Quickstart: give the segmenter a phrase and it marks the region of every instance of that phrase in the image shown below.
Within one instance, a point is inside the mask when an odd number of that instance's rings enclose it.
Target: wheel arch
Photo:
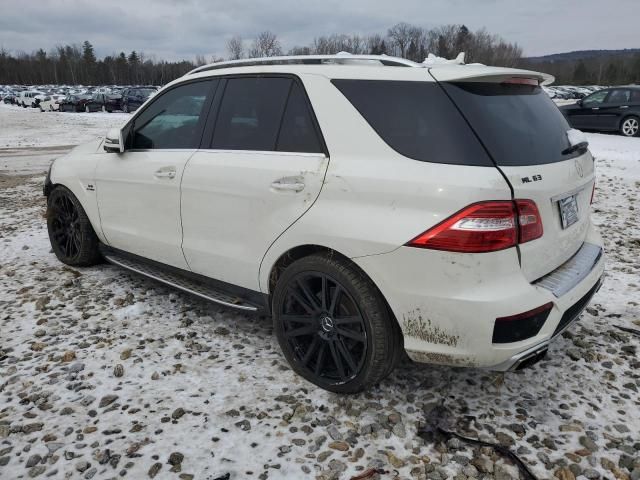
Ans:
[[[347,256],[332,248],[315,244],[306,244],[293,247],[281,254],[275,262],[270,268],[268,278],[268,289],[267,293],[269,301],[269,308],[271,308],[272,298],[273,293],[278,280],[286,268],[293,263],[298,260],[314,254],[323,253],[333,256],[348,264],[358,271],[369,280],[379,293],[385,304],[390,316],[393,320],[398,328],[400,329],[399,323],[383,292],[369,274],[359,265]]]
[[[621,118],[618,125],[618,130],[622,129],[622,125],[627,119],[631,118],[634,118],[640,121],[640,113],[638,112],[629,112],[625,114],[621,117]]]

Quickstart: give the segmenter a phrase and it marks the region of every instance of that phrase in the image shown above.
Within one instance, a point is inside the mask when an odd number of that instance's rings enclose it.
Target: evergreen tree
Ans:
[[[573,75],[573,83],[578,84],[584,84],[588,83],[588,72],[585,64],[583,60],[580,60],[577,64],[574,70]]]

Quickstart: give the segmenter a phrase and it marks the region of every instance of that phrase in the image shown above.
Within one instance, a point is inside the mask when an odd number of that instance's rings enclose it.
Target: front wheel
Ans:
[[[317,386],[336,393],[357,393],[384,379],[391,371],[398,356],[395,351],[403,344],[396,338],[401,332],[395,326],[382,295],[368,277],[353,264],[329,254],[315,254],[294,262],[283,273],[277,283],[273,297],[273,310],[274,328],[283,353],[294,371]]]
[[[640,119],[634,116],[625,118],[621,124],[620,129],[621,134],[628,137],[633,137],[638,135],[640,131]]]
[[[73,266],[89,266],[97,264],[102,260],[99,250],[99,241],[85,212],[77,198],[66,187],[58,186],[49,195],[47,205],[47,227],[52,248],[57,258],[65,264]]]

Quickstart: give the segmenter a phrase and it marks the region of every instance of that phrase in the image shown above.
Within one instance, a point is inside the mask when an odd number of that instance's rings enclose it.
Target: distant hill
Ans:
[[[631,49],[607,50],[585,50],[560,53],[534,57],[526,57],[522,60],[532,63],[573,61],[584,60],[601,57],[608,57],[629,56],[635,54],[640,53],[640,48],[635,48]]]

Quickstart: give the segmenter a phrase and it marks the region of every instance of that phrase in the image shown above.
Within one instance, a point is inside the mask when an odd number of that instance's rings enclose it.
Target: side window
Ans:
[[[232,78],[228,80],[217,118],[211,147],[217,149],[273,151],[276,147],[276,142],[284,108],[292,80],[287,78],[263,77],[246,77],[244,78]]]
[[[606,102],[612,104],[625,104],[629,102],[630,98],[630,90],[615,89],[617,90],[612,90],[607,99]]]
[[[293,82],[287,102],[278,139],[277,146],[277,151],[292,152],[322,153],[322,150],[303,89],[297,82]]]
[[[172,89],[152,102],[135,120],[129,145],[134,149],[186,149],[199,147],[201,128],[206,101],[212,89],[212,81],[205,81],[179,86]]]
[[[595,106],[602,104],[609,93],[609,90],[601,90],[587,97],[583,100],[583,104],[590,107]]]

